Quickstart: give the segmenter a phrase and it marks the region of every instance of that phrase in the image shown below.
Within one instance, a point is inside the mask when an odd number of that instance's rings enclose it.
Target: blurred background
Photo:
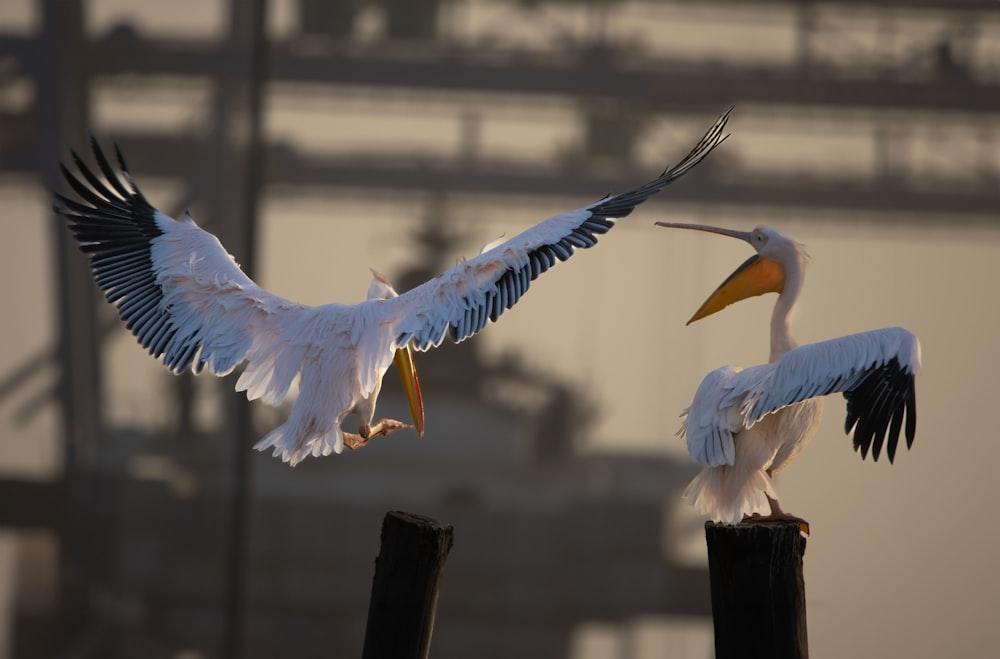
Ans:
[[[652,228],[654,220],[706,222],[743,229],[769,224],[806,243],[812,259],[795,331],[801,343],[889,325],[909,327],[923,342],[917,441],[895,464],[862,462],[843,435],[843,399],[831,397],[819,437],[776,483],[784,508],[811,521],[806,577],[810,645],[815,656],[993,657],[1000,588],[994,562],[998,516],[993,486],[1000,450],[987,411],[995,404],[1000,184],[1000,3],[989,0],[756,0],[745,2],[582,0],[4,0],[0,8],[0,289],[4,305],[0,369],[0,658],[359,657],[382,515],[397,508],[455,525],[431,652],[434,657],[621,659],[712,656],[703,521],[679,497],[695,470],[675,432],[703,374],[721,365],[766,361],[772,296],[754,299],[686,328],[684,323],[713,288],[750,254],[738,240]],[[249,448],[286,413],[239,399],[230,380],[171,376],[140,349],[99,294],[49,199],[70,147],[84,153],[89,130],[104,144],[119,143],[150,202],[176,216],[188,208],[266,288],[303,303],[361,300],[375,268],[405,290],[500,236],[648,180],[684,155],[718,114],[734,103],[730,139],[698,168],[627,218],[597,246],[547,273],[500,323],[467,342],[418,356],[428,423],[423,440],[403,431],[354,453],[307,461],[294,469]],[[390,373],[378,414],[406,418],[398,383]]]

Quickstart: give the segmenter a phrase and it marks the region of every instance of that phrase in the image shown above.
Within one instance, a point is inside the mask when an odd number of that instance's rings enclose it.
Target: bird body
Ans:
[[[235,389],[273,406],[283,401],[296,378],[300,390],[286,421],[255,444],[294,465],[308,455],[318,456],[364,445],[371,437],[389,434],[408,425],[388,418],[372,423],[383,374],[394,361],[403,380],[417,434],[423,433],[423,404],[410,351],[435,348],[447,337],[458,343],[479,331],[520,300],[532,280],[579,249],[590,247],[622,217],[695,166],[723,141],[727,111],[679,163],[644,185],[544,221],[399,296],[385,278],[376,274],[365,301],[355,305],[335,303],[311,307],[273,295],[253,282],[214,236],[198,227],[187,213],[179,222],[153,207],[132,181],[121,153],[117,152],[120,171],[115,170],[92,138],[93,151],[103,181],[72,153],[81,180],[62,165],[63,176],[80,201],[57,193],[55,209],[69,220],[71,230],[90,260],[94,280],[144,348],[176,374],[189,368],[222,376],[245,364]],[[340,426],[353,413],[359,420],[359,433],[345,433]]]
[[[791,336],[791,321],[804,281],[806,256],[802,246],[774,229],[760,227],[749,233],[696,225],[656,223],[663,226],[707,231],[744,239],[758,251],[719,286],[688,323],[696,321],[746,297],[771,292],[779,293],[771,317],[769,363],[745,368],[725,366],[709,373],[702,381],[686,414],[683,430],[691,456],[704,467],[687,488],[685,495],[696,509],[726,523],[736,523],[769,507],[771,518],[789,517],[779,507],[771,479],[774,474],[787,467],[812,439],[820,426],[824,395],[842,391],[847,401],[846,433],[854,432],[854,446],[865,458],[870,450],[876,461],[884,445],[892,463],[904,421],[907,447],[913,443],[916,418],[914,379],[920,363],[920,345],[913,333],[898,327],[880,329],[801,346]]]

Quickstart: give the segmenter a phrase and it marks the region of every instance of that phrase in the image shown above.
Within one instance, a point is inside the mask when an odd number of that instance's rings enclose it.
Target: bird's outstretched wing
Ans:
[[[746,370],[734,377],[732,390],[723,404],[737,405],[744,414],[744,426],[750,427],[766,415],[787,406],[813,397],[842,392],[847,400],[846,434],[854,431],[854,447],[866,458],[870,448],[874,460],[878,459],[884,444],[890,463],[894,459],[905,416],[905,435],[907,447],[912,445],[916,426],[915,376],[920,364],[920,347],[916,336],[903,328],[880,329],[798,347],[785,354],[764,377],[751,382]]]
[[[650,182],[622,194],[607,197],[586,207],[549,218],[516,236],[445,272],[441,275],[385,303],[394,306],[399,323],[397,346],[412,340],[415,348],[422,351],[438,346],[446,336],[457,343],[473,335],[514,305],[527,290],[531,281],[560,261],[568,260],[576,248],[588,248],[597,243],[597,235],[606,233],[614,224],[614,219],[628,216],[635,207],[694,167],[725,139],[724,129],[731,110],[721,116],[688,154],[677,164]]]
[[[914,379],[920,363],[920,348],[916,336],[903,328],[885,328],[798,347],[788,352],[777,363],[759,365],[743,369],[727,366],[712,371],[702,381],[691,405],[686,412],[683,430],[691,457],[709,467],[733,464],[735,456],[734,434],[755,424],[768,414],[813,397],[842,392],[847,400],[846,434],[854,430],[854,446],[865,458],[870,451],[876,461],[884,444],[890,463],[894,458],[904,420],[907,447],[911,446],[915,435],[916,413]]]
[[[246,276],[214,235],[200,229],[189,216],[178,222],[152,206],[132,181],[120,151],[116,148],[120,173],[113,168],[92,136],[94,157],[104,181],[91,170],[74,151],[72,157],[81,179],[60,163],[63,176],[80,201],[56,193],[54,209],[67,218],[73,234],[88,257],[96,283],[142,346],[177,374],[188,368],[197,373],[205,369],[216,375],[226,375],[245,358],[249,363],[236,388],[272,404],[282,401],[302,363],[281,339],[310,308],[272,295]],[[279,349],[286,352],[276,364]]]

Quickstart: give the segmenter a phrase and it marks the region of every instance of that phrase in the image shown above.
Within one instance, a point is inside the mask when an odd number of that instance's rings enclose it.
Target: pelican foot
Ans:
[[[370,439],[379,436],[387,436],[398,430],[406,428],[413,428],[413,426],[393,419],[382,419],[371,425],[364,424],[360,425],[358,434],[343,432],[345,447],[351,450],[355,450],[367,444]]]
[[[364,438],[357,434],[346,432],[343,433],[344,442],[344,446],[353,451],[367,444],[369,438]]]
[[[371,425],[362,424],[359,428],[359,435],[366,440],[376,436],[382,435],[387,436],[398,430],[406,428],[413,428],[411,424],[406,424],[397,420],[384,418]]]

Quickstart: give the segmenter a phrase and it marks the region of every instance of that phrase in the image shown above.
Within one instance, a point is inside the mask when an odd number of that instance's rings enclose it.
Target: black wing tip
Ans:
[[[91,150],[101,170],[106,173],[108,166],[108,162],[103,150],[97,137],[92,131],[88,131],[88,139]]]
[[[117,142],[113,142],[113,146],[115,153],[116,158],[119,164],[119,167],[122,173],[126,175],[129,179],[131,184],[131,180],[129,174],[129,169],[120,146]]]
[[[78,172],[82,174],[90,173],[91,169],[86,163],[84,159],[76,149],[69,147],[69,151],[70,159]],[[86,140],[99,165],[104,158],[99,142],[95,134],[90,130],[88,130]],[[61,175],[68,181],[71,179],[78,181],[77,174],[72,171],[62,160],[58,164]]]
[[[916,423],[915,374],[908,368],[903,368],[895,356],[875,369],[855,388],[843,393],[848,403],[848,412],[845,424],[845,434],[853,433],[854,450],[860,453],[863,461],[871,453],[873,461],[877,462],[884,446],[888,462],[893,465],[896,456],[901,430],[905,438],[907,449],[911,448],[915,437]]]
[[[732,134],[723,132],[736,105],[732,105],[716,119],[707,131],[683,159],[673,166],[665,169],[660,178],[671,180],[675,179],[687,172],[707,157],[710,153],[727,139]]]
[[[624,193],[605,197],[588,207],[592,217],[609,218],[622,218],[628,216],[635,208],[665,187],[683,176],[699,164],[730,135],[721,135],[733,108],[732,107],[717,119],[685,156],[672,166],[665,168],[659,176],[643,185]]]
[[[111,162],[106,157],[98,137],[92,130],[87,129],[87,138],[91,151],[99,161]],[[125,171],[128,169],[124,166],[124,160],[121,156],[121,152],[117,142],[112,142],[116,157],[122,170]]]
[[[108,197],[117,195],[121,201],[134,202],[148,213],[155,210],[132,179],[124,154],[118,142],[112,142],[117,169],[112,166],[93,131],[87,130],[87,138],[97,169],[88,166],[80,155],[70,147],[71,158],[77,170],[98,193]],[[84,196],[74,183],[81,185],[81,178],[61,161],[59,167],[64,178],[79,193]],[[104,181],[99,181],[94,172],[102,173]]]
[[[905,406],[906,408],[906,424],[905,433],[907,448],[911,448],[915,438],[917,418],[915,384],[915,374],[909,372],[909,382],[907,398]]]
[[[733,103],[729,108],[722,113],[713,126],[709,133],[715,132],[719,136],[727,124],[736,106]],[[726,133],[718,137],[717,137],[712,147],[713,149],[727,140],[733,133]]]
[[[70,152],[71,158],[76,166],[81,169],[85,167],[85,165],[82,158],[76,150],[70,147]]]
[[[61,160],[58,164],[58,168],[64,179],[69,180],[70,178],[74,178],[74,174],[70,170]],[[79,157],[76,152],[71,150],[71,157],[73,158],[74,162],[78,163],[78,168],[80,165],[80,161]]]

